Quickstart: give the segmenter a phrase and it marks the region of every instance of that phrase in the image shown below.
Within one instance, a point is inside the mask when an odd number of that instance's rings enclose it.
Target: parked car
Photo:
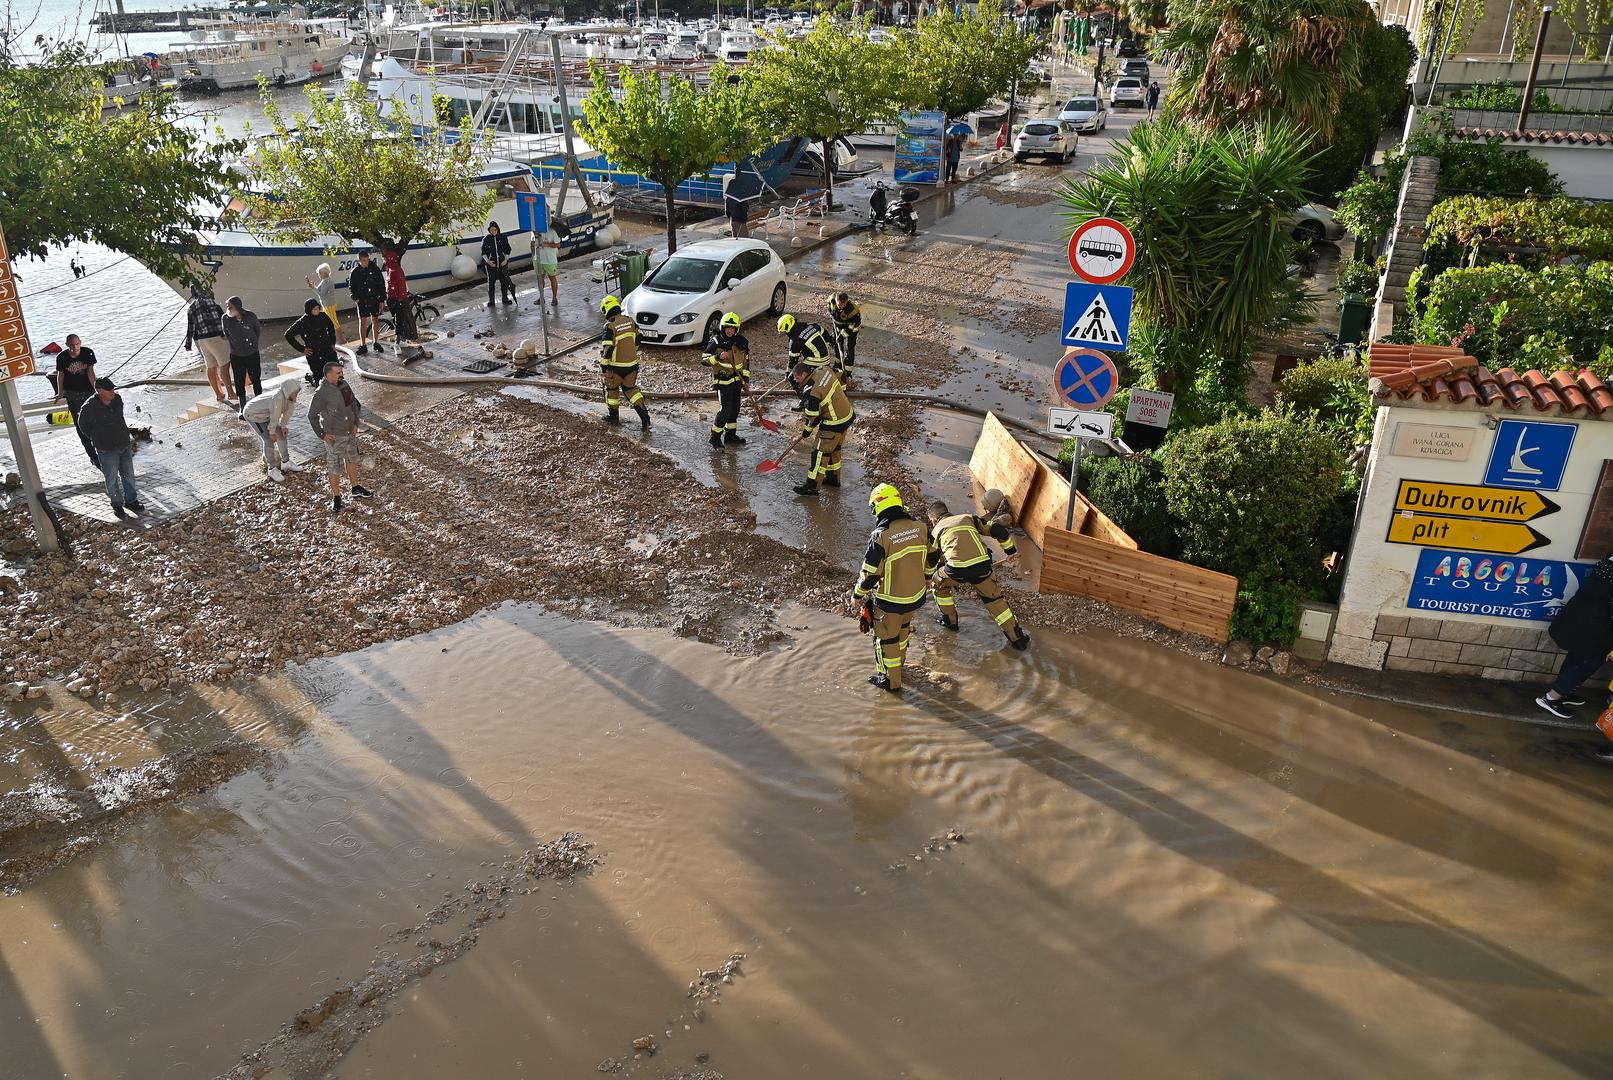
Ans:
[[[1074,125],[1079,133],[1096,133],[1105,129],[1107,122],[1108,108],[1100,97],[1090,96],[1082,96],[1068,99],[1057,119]]]
[[[641,284],[623,299],[623,310],[637,324],[640,343],[671,345],[700,344],[715,331],[724,312],[735,311],[745,320],[761,314],[780,315],[786,310],[785,264],[766,242],[753,239],[706,240],[683,247],[659,265]]]
[[[1287,216],[1286,223],[1294,239],[1307,244],[1313,244],[1324,239],[1335,242],[1343,237],[1346,229],[1334,220],[1333,211],[1324,205],[1312,203],[1299,208]]]
[[[1124,38],[1118,43],[1116,55],[1122,58],[1135,57],[1139,55],[1137,44],[1134,38]]]
[[[1115,82],[1110,94],[1110,104],[1115,107],[1119,107],[1123,105],[1132,106],[1142,106],[1145,102],[1145,88],[1142,80],[1135,77],[1122,77]]]
[[[1123,60],[1120,69],[1121,76],[1130,76],[1139,78],[1146,84],[1150,77],[1150,67],[1146,60],[1138,58]]]
[[[1060,163],[1068,162],[1077,152],[1079,136],[1074,124],[1061,121],[1058,117],[1031,119],[1016,134],[1014,140],[1014,155],[1016,161],[1023,162],[1033,156],[1049,158]]]

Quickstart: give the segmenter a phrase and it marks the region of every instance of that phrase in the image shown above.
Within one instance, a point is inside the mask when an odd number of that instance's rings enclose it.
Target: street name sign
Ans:
[[[1386,540],[1391,543],[1430,547],[1453,548],[1504,555],[1517,555],[1548,544],[1549,539],[1528,525],[1520,522],[1495,521],[1406,512],[1391,517]]]
[[[1087,282],[1068,282],[1066,286],[1062,325],[1062,343],[1067,346],[1121,351],[1127,344],[1134,291],[1131,287],[1092,284]]]
[[[1502,490],[1483,486],[1403,479],[1399,484],[1393,508],[1396,513],[1413,512],[1479,518],[1522,523],[1557,512],[1559,508],[1555,502],[1535,491]]]
[[[1054,385],[1061,397],[1069,404],[1079,409],[1099,410],[1110,401],[1119,386],[1119,375],[1112,359],[1103,353],[1090,349],[1074,349],[1067,352],[1054,368]]]
[[[1136,253],[1136,241],[1127,227],[1116,219],[1100,217],[1085,222],[1075,229],[1069,242],[1068,253],[1070,265],[1077,276],[1091,283],[1105,285],[1119,280],[1132,268]]]
[[[1051,407],[1049,411],[1048,433],[1060,437],[1083,439],[1087,438],[1108,439],[1112,437],[1113,414],[1107,412]]]

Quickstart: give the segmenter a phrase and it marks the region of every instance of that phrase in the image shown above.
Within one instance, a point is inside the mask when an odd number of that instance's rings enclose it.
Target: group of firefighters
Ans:
[[[912,619],[932,592],[940,612],[938,622],[950,631],[959,629],[955,593],[962,585],[974,589],[1011,645],[1023,651],[1031,639],[1013,615],[994,576],[993,557],[984,537],[999,541],[1010,563],[1017,558],[1001,493],[986,492],[987,517],[951,513],[943,502],[930,503],[927,522],[909,513],[896,486],[883,482],[873,488],[868,502],[876,522],[853,595],[862,632],[873,632],[877,673],[868,680],[881,689],[899,692]],[[841,485],[841,449],[855,416],[851,400],[857,337],[862,328],[861,310],[848,293],[840,290],[827,299],[830,335],[818,322],[802,322],[789,312],[777,319],[777,331],[788,339],[788,374],[765,395],[788,383],[796,393],[803,424],[798,442],[813,439],[809,472],[792,490],[805,497]],[[737,312],[727,312],[704,345],[702,359],[710,368],[718,406],[710,430],[710,445],[717,451],[747,443],[737,432],[741,403],[750,381],[750,345]],[[608,424],[620,425],[619,408],[624,401],[635,410],[645,431],[652,425],[638,381],[637,328],[614,295],[600,302],[605,321],[600,359]]]

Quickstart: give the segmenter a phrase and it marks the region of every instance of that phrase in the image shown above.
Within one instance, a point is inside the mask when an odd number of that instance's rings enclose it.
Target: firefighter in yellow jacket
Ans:
[[[619,300],[613,296],[605,296],[600,305],[606,320],[601,356],[605,403],[607,407],[606,424],[620,425],[619,408],[624,398],[639,416],[642,429],[648,430],[651,425],[649,412],[643,403],[643,394],[636,386],[639,368],[636,325],[622,310]]]
[[[954,595],[959,587],[973,588],[1000,629],[1015,648],[1025,650],[1031,637],[1017,622],[994,575],[992,554],[984,538],[988,536],[998,541],[1011,560],[1017,553],[1011,534],[1002,524],[969,514],[951,514],[944,502],[934,501],[928,507],[931,535],[928,569],[932,577],[932,591],[940,612],[938,620],[945,629],[956,631],[959,625]]]
[[[751,377],[748,360],[750,346],[747,338],[740,333],[741,319],[736,312],[728,312],[722,316],[720,324],[706,344],[702,359],[712,369],[712,381],[718,397],[718,409],[710,429],[710,443],[713,449],[722,449],[727,445],[738,446],[745,445],[747,440],[737,434],[737,423],[741,408],[741,399]]]
[[[862,327],[862,316],[859,307],[848,292],[841,291],[832,295],[828,301],[830,321],[834,331],[834,341],[845,379],[848,384],[852,381],[854,373],[856,339]]]
[[[837,488],[841,485],[841,451],[847,432],[855,418],[851,400],[845,389],[842,373],[832,365],[825,364],[815,369],[798,363],[792,370],[791,381],[805,402],[803,413],[804,437],[816,437],[808,478],[791,489],[800,496],[817,496],[820,482],[826,487]]]
[[[875,643],[876,673],[869,681],[883,690],[900,691],[912,617],[925,601],[928,585],[930,538],[925,523],[912,517],[905,508],[899,492],[892,484],[880,484],[870,493],[869,504],[878,524],[872,533],[853,597],[862,605],[862,618],[865,628],[871,626]]]

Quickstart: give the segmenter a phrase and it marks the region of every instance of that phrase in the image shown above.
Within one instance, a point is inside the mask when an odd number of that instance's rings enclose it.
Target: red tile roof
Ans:
[[[1583,144],[1597,146],[1613,146],[1613,133],[1560,130],[1530,130],[1520,131],[1513,129],[1462,127],[1455,130],[1458,136],[1484,139],[1499,138],[1523,142]]]
[[[1369,373],[1374,397],[1409,402],[1417,398],[1427,403],[1441,402],[1487,410],[1495,408],[1518,410],[1528,407],[1535,411],[1598,418],[1613,411],[1613,391],[1590,371],[1561,370],[1551,374],[1534,371],[1515,372],[1511,367],[1492,372],[1460,349],[1436,346],[1375,344],[1369,348]]]

